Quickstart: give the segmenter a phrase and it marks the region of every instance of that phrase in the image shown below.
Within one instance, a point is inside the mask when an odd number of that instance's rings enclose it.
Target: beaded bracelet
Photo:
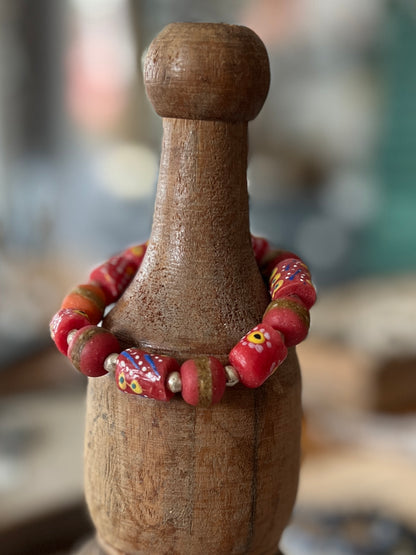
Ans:
[[[99,377],[108,373],[114,375],[118,389],[123,392],[168,402],[175,393],[180,392],[184,400],[191,405],[207,407],[220,401],[227,386],[233,386],[240,382],[250,388],[258,388],[271,376],[287,356],[287,348],[300,343],[308,334],[310,322],[309,311],[317,298],[308,268],[297,255],[286,251],[273,250],[265,239],[252,236],[252,244],[255,257],[264,278],[268,281],[271,300],[263,316],[262,322],[250,330],[231,350],[228,357],[229,364],[225,366],[215,357],[207,356],[187,360],[181,365],[172,357],[147,353],[135,347],[121,351],[118,340],[111,332],[100,326],[106,307],[113,303],[122,295],[138,270],[146,252],[147,243],[129,248],[100,265],[91,272],[88,283],[80,285],[71,291],[62,302],[61,308],[50,322],[50,333],[58,349],[67,356],[78,370],[89,377]]]

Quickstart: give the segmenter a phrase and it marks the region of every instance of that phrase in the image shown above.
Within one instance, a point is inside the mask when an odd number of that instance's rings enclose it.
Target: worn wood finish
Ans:
[[[215,354],[225,363],[229,350],[247,330],[259,322],[269,299],[250,246],[246,176],[247,148],[247,121],[257,114],[267,93],[269,81],[267,55],[260,40],[247,28],[211,24],[176,24],[168,26],[150,46],[145,67],[145,85],[156,110],[165,117],[163,147],[153,227],[146,256],[135,280],[107,318],[104,325],[113,331],[124,345],[138,345],[183,359],[196,355]],[[257,390],[239,387],[228,390],[221,403],[209,409],[191,407],[178,398],[166,403],[126,395],[117,390],[110,376],[89,381],[85,459],[87,503],[105,553],[153,554],[249,554],[274,555],[278,550],[279,538],[290,517],[296,494],[299,466],[300,410],[300,375],[295,352],[292,348],[287,360],[273,377]]]

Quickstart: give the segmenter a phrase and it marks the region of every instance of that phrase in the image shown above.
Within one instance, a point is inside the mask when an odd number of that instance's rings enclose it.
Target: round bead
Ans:
[[[81,311],[85,312],[92,324],[97,324],[102,318],[106,304],[106,298],[104,293],[98,285],[92,284],[82,284],[77,287],[68,294],[63,300],[61,308]]]
[[[111,353],[111,354],[107,356],[104,362],[104,368],[108,373],[113,374],[114,374],[116,369],[117,361],[119,354],[120,353]]]
[[[283,260],[277,264],[271,274],[269,282],[270,284],[270,294],[273,301],[278,298],[285,297],[292,295],[296,295],[301,299],[309,310],[316,300],[316,291],[311,281],[311,277],[307,267],[301,260],[292,258]]]
[[[250,388],[256,388],[263,384],[266,379],[274,372],[287,356],[287,349],[284,343],[282,335],[267,324],[262,323],[249,331],[231,351],[229,357],[230,364],[237,370],[241,382],[246,386]]]
[[[80,311],[69,309],[61,309],[52,319],[49,326],[50,328],[50,334],[58,349],[62,353],[66,356],[68,349],[68,343],[67,339],[68,335],[72,330],[77,329],[90,325],[91,323],[86,314]]]
[[[180,373],[182,384],[182,396],[185,402],[194,406],[207,407],[219,402],[224,395],[226,384],[226,377],[224,368],[220,361],[213,357],[201,357],[196,359],[190,359],[183,363],[180,369]]]
[[[226,382],[226,386],[231,387],[235,386],[240,380],[239,376],[237,372],[233,366],[229,365],[228,364],[225,368],[226,376],[227,380]]]
[[[171,373],[168,377],[167,381],[167,385],[169,389],[172,393],[177,393],[181,392],[182,388],[182,384],[180,374],[180,373],[176,371]]]
[[[271,302],[268,306],[263,317],[263,322],[268,324],[274,329],[282,333],[285,339],[285,343],[287,347],[293,346],[298,344],[305,339],[308,333],[310,324],[310,318],[309,311],[305,305],[299,297],[294,296],[279,298]]]
[[[91,325],[78,330],[71,343],[68,350],[68,356],[75,367],[82,373],[90,377],[96,377],[104,375],[108,372],[104,369],[104,362],[109,355],[115,352],[119,351],[119,343],[115,336],[103,328]]]

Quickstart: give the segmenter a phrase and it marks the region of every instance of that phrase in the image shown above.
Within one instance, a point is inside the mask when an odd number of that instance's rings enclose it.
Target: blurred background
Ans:
[[[0,543],[2,554],[65,553],[91,531],[83,500],[82,457],[85,381],[56,350],[49,339],[48,322],[71,285],[85,281],[89,268],[128,245],[146,241],[150,231],[161,141],[161,123],[145,97],[140,64],[148,44],[164,25],[173,21],[208,21],[249,25],[264,41],[269,52],[272,75],[270,92],[263,110],[250,127],[249,185],[252,233],[267,237],[274,245],[299,253],[311,267],[320,299],[313,311],[310,337],[298,350],[304,376],[304,458],[297,507],[281,544],[286,555],[319,554],[416,554],[416,188],[414,184],[416,172],[416,5],[413,0],[255,0],[59,0],[0,0]]]

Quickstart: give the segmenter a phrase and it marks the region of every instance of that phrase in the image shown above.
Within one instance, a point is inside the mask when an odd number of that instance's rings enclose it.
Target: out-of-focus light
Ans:
[[[332,218],[350,228],[356,228],[368,223],[377,212],[380,204],[380,194],[375,182],[374,178],[367,174],[354,171],[348,171],[344,172],[338,172],[332,181],[321,192],[320,199],[320,203],[324,212]]]
[[[294,242],[295,248],[298,252],[307,252],[309,259],[314,261],[315,268],[326,269],[330,269],[336,266],[338,262],[344,258],[349,247],[349,239],[346,231],[336,220],[325,217],[311,217],[300,226]]]
[[[153,191],[157,176],[158,164],[158,158],[154,151],[144,145],[138,144],[125,143],[106,150],[98,160],[96,167],[99,179],[104,189],[116,197],[127,200],[134,200],[150,196]]]
[[[111,12],[120,7],[120,5],[126,4],[126,0],[70,0],[71,7],[75,10],[81,15],[85,17],[99,17],[107,14]]]

